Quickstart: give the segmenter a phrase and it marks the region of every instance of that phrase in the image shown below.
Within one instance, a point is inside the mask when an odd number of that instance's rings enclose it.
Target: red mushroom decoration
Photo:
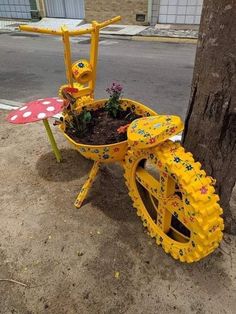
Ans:
[[[63,110],[63,100],[57,97],[47,98],[35,100],[25,104],[25,105],[15,110],[11,111],[7,117],[7,121],[14,124],[23,124],[35,122],[41,120],[43,120],[44,125],[46,129],[51,145],[57,160],[59,163],[61,160],[61,155],[56,144],[55,140],[48,122],[47,118],[51,117]]]

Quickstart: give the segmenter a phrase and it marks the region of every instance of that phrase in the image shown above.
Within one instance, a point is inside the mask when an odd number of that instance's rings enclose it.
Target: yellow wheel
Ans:
[[[181,261],[190,263],[199,260],[214,251],[218,246],[222,238],[223,220],[220,216],[222,214],[222,210],[218,203],[219,197],[215,194],[212,178],[206,176],[206,174],[201,168],[200,163],[194,161],[191,153],[186,153],[180,145],[169,141],[167,141],[155,147],[141,150],[128,150],[125,160],[125,177],[130,196],[133,200],[133,204],[142,220],[144,225],[148,230],[151,237],[155,237],[157,244],[162,246],[165,251]]]

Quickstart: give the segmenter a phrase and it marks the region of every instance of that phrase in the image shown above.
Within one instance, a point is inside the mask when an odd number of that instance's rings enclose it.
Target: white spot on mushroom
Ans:
[[[22,111],[24,110],[27,109],[27,106],[24,106],[18,110]]]
[[[36,116],[40,119],[42,119],[46,117],[46,114],[44,113],[40,113]]]
[[[18,115],[15,115],[11,117],[11,121],[12,121],[16,120],[17,116]]]
[[[63,100],[62,99],[58,99],[57,102],[63,102]]]
[[[52,102],[48,101],[45,101],[41,103],[44,105],[48,105]]]
[[[55,109],[55,107],[51,106],[50,106],[45,109],[48,111],[54,111]]]
[[[24,117],[29,117],[32,113],[28,111],[24,113],[23,116]]]

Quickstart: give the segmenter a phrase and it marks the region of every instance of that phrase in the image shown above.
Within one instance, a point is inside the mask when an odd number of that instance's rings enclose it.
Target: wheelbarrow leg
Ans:
[[[81,190],[76,199],[75,204],[74,202],[75,207],[80,208],[88,193],[88,192],[92,185],[95,179],[97,174],[100,167],[100,162],[94,162],[92,169],[90,171],[88,178],[84,184]]]

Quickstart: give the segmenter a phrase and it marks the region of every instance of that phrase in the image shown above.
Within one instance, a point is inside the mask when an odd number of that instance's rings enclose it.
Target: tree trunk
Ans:
[[[236,230],[232,211],[229,206],[232,191],[236,180],[236,0],[205,0],[204,3],[201,23],[199,33],[199,37],[189,106],[187,116],[185,122],[185,131],[183,137],[183,143],[187,150],[191,151],[196,159],[201,162],[208,175],[214,177],[217,181],[216,188],[220,198],[220,202],[224,212],[226,231],[236,234]]]

